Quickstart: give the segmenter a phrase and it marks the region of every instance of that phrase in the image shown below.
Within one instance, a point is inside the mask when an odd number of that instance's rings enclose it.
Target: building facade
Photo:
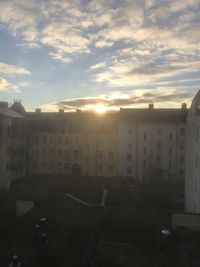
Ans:
[[[1,149],[1,169],[4,168],[1,180],[10,182],[14,179],[27,175],[42,174],[51,174],[85,176],[122,177],[132,181],[142,181],[140,182],[165,180],[174,181],[184,179],[185,167],[185,132],[188,110],[185,104],[176,109],[157,109],[151,104],[147,109],[120,109],[119,112],[107,113],[99,115],[91,112],[65,112],[62,109],[57,112],[41,112],[40,108],[33,112],[26,112],[20,102],[16,101],[10,108],[6,107],[14,115],[19,118],[1,117],[1,129],[11,128],[11,134],[7,141],[4,140],[5,136],[1,136],[0,145],[5,147]],[[6,153],[8,145],[11,151]],[[10,167],[5,165],[10,161]]]
[[[187,212],[196,213],[200,213],[200,156],[200,90],[193,100],[191,106],[187,119],[186,140],[186,165],[185,186],[185,207]]]
[[[25,167],[24,169],[25,164],[21,161],[23,156],[22,157],[23,150],[24,152],[25,147],[21,148],[22,137],[22,133],[23,129],[21,124],[23,121],[22,116],[17,113],[8,107],[8,102],[0,102],[0,190],[9,188],[10,182],[15,179],[22,177],[25,173],[24,174]],[[18,128],[21,134],[17,134],[16,128]]]

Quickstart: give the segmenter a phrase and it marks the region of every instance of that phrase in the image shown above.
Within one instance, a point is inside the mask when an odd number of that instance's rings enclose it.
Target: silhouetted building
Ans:
[[[200,213],[200,90],[193,100],[191,106],[187,119],[187,129],[186,134],[187,132],[186,143],[186,164],[185,187],[185,197],[186,211],[194,213]]]
[[[136,180],[144,182],[151,180],[183,180],[185,168],[185,130],[188,111],[184,103],[181,108],[173,109],[157,109],[151,104],[147,109],[122,109],[118,112],[107,113],[100,115],[90,112],[64,112],[64,110],[59,110],[59,112],[41,112],[40,108],[33,112],[26,112],[20,101],[15,101],[11,108],[6,107],[1,109],[11,113],[10,117],[1,115],[1,128],[5,132],[8,127],[11,127],[11,135],[6,142],[1,135],[1,143],[6,147],[11,147],[11,151],[8,155],[7,148],[1,151],[1,157],[4,157],[5,163],[2,163],[7,174],[3,174],[2,180],[10,181],[20,176],[27,174],[54,174],[84,176],[125,177],[131,181]],[[7,141],[10,145],[5,145]]]
[[[19,159],[18,150],[21,143],[22,134],[17,135],[15,131],[15,127],[21,128],[22,116],[17,113],[8,107],[8,102],[0,102],[0,189],[4,188],[8,188],[11,181],[20,177],[24,175],[24,163],[19,170]]]

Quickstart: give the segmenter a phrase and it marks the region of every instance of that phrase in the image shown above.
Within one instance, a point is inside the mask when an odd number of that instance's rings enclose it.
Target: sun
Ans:
[[[106,111],[106,107],[104,105],[98,104],[100,105],[95,106],[95,111],[100,114],[104,113]]]

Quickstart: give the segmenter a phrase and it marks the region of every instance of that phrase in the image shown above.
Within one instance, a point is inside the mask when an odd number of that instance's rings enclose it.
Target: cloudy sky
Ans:
[[[154,102],[156,107],[178,107],[183,102],[190,103],[191,99],[200,87],[200,0],[80,0],[0,0],[0,100],[11,102],[15,99],[21,99],[27,110],[33,110],[37,107],[42,107],[43,110],[56,110],[61,107],[69,110],[77,108],[90,109],[96,106],[102,106],[108,109],[117,109],[121,107],[145,107],[149,103]]]

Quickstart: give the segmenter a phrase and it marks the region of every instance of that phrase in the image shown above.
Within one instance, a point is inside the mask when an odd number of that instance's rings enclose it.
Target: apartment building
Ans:
[[[26,112],[19,101],[15,101],[11,108],[6,107],[12,114],[15,118],[6,117],[6,124],[2,119],[1,127],[5,129],[11,126],[11,135],[6,142],[1,139],[2,144],[10,143],[11,150],[9,154],[4,150],[1,150],[1,158],[6,154],[8,158],[4,158],[5,162],[12,163],[10,169],[4,170],[8,174],[4,175],[4,180],[10,181],[24,175],[35,174],[56,174],[82,176],[125,177],[131,181],[136,180],[144,182],[151,180],[183,180],[185,169],[185,133],[186,121],[188,110],[185,104],[176,109],[157,109],[151,104],[148,108],[142,109],[122,109],[118,112],[111,112],[99,115],[91,112],[65,112],[62,109],[57,112],[42,112],[39,108],[34,112]],[[5,165],[1,160],[1,164]]]
[[[191,107],[187,118],[186,139],[186,165],[185,186],[185,208],[187,212],[196,213],[200,213],[200,90],[192,101]]]
[[[23,136],[21,133],[22,129],[21,124],[22,120],[22,116],[17,113],[8,107],[8,102],[0,102],[0,190],[8,188],[12,180],[16,179],[24,175],[24,164],[21,160],[23,156],[22,155],[24,152],[24,148],[21,147],[22,137]],[[14,131],[18,128],[21,134],[17,134],[17,131]]]
[[[118,138],[119,142],[119,152],[120,176],[129,176],[137,180],[143,181],[164,179],[167,180],[184,180],[184,171],[185,161],[184,157],[185,151],[185,130],[187,113],[188,111],[184,103],[180,109],[154,109],[154,105],[149,105],[149,109],[120,109],[119,130]]]

